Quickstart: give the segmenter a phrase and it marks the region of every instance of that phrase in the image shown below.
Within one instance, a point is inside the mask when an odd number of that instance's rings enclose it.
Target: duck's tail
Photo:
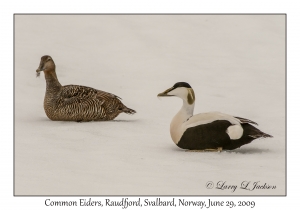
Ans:
[[[136,113],[136,111],[125,106],[124,106],[122,110],[123,112],[127,114],[131,114],[131,115]]]
[[[268,138],[268,137],[272,138],[274,136],[265,133],[261,131],[255,127],[249,124],[245,124],[241,125],[243,126],[245,134],[250,137],[254,139],[261,138]]]
[[[254,139],[259,138],[266,138],[271,137],[271,138],[274,136],[265,133],[261,131],[255,127],[249,124],[259,125],[257,123],[245,118],[238,117],[234,117],[241,121],[244,130],[246,131],[247,135],[248,136]]]
[[[253,140],[263,138],[274,137],[261,131],[257,128],[248,123],[243,123],[245,124],[241,124],[243,128],[244,131],[242,136],[240,139],[232,141],[229,141],[232,143],[224,147],[223,148],[223,149],[228,150],[230,150],[238,148],[246,144],[248,144],[252,142]]]
[[[260,138],[273,138],[273,136],[262,132],[255,134],[250,135],[252,134],[249,135],[249,136],[255,139]]]

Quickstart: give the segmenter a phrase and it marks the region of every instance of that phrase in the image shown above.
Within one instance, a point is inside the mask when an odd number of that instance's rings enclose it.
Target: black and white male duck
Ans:
[[[178,147],[189,150],[198,151],[212,151],[233,150],[251,142],[258,138],[263,138],[272,137],[272,136],[261,131],[252,125],[256,125],[258,124],[246,118],[236,117],[218,112],[211,112],[194,115],[193,114],[195,103],[195,95],[191,86],[185,82],[178,82],[172,87],[159,94],[158,97],[176,96],[182,99],[183,103],[182,107],[174,117],[170,125],[171,138]]]

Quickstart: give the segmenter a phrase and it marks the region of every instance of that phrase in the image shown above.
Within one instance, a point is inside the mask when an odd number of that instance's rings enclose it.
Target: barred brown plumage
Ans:
[[[46,55],[42,57],[39,67],[36,71],[39,77],[40,71],[44,71],[46,82],[46,92],[44,100],[44,109],[47,116],[50,120],[67,121],[99,121],[112,120],[117,117],[121,113],[133,114],[137,112],[127,107],[121,102],[119,97],[113,94],[85,86],[75,85],[70,85],[62,86],[59,82],[55,70],[55,64],[51,56]]]

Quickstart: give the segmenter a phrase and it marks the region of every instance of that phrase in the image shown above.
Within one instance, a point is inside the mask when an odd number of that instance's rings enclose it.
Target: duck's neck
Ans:
[[[195,103],[191,104],[188,104],[188,102],[184,100],[183,99],[183,104],[181,108],[177,114],[176,114],[174,118],[176,118],[182,123],[186,121],[192,116],[193,116],[193,114]]]
[[[194,107],[195,103],[191,104],[188,104],[188,102],[184,100],[183,99],[183,104],[181,108],[177,114],[174,117],[170,125],[170,131],[172,139],[176,145],[178,143],[184,131],[183,124],[185,122],[192,116],[193,116]]]
[[[55,91],[55,92],[60,90],[61,86],[61,85],[58,80],[55,70],[51,70],[53,71],[45,71],[44,74],[45,72],[46,86],[47,84],[46,89],[47,91],[51,91],[51,92]]]

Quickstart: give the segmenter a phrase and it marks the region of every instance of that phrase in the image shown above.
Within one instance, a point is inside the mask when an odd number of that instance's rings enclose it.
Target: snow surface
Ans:
[[[285,195],[285,142],[285,15],[72,15],[15,15],[15,195]],[[168,98],[158,99],[156,95],[180,81],[188,82],[194,89],[196,96],[195,113],[213,111],[217,111],[250,119],[258,123],[261,130],[275,137],[256,141],[237,150],[218,153],[202,153],[186,152],[177,147],[170,138],[169,125],[173,117],[182,106],[179,98]],[[121,114],[113,122],[88,122],[84,123],[51,121],[46,116],[43,109],[43,100],[45,92],[45,81],[42,73],[40,78],[36,78],[35,73],[42,55],[51,55],[56,64],[58,78],[62,85],[75,84],[88,86],[116,94],[122,98],[125,105],[137,111],[133,116]],[[244,181],[265,183],[276,186],[276,190],[258,190],[250,191],[238,189],[234,192],[230,190],[206,189],[207,181],[226,181],[226,185],[239,185]]]

